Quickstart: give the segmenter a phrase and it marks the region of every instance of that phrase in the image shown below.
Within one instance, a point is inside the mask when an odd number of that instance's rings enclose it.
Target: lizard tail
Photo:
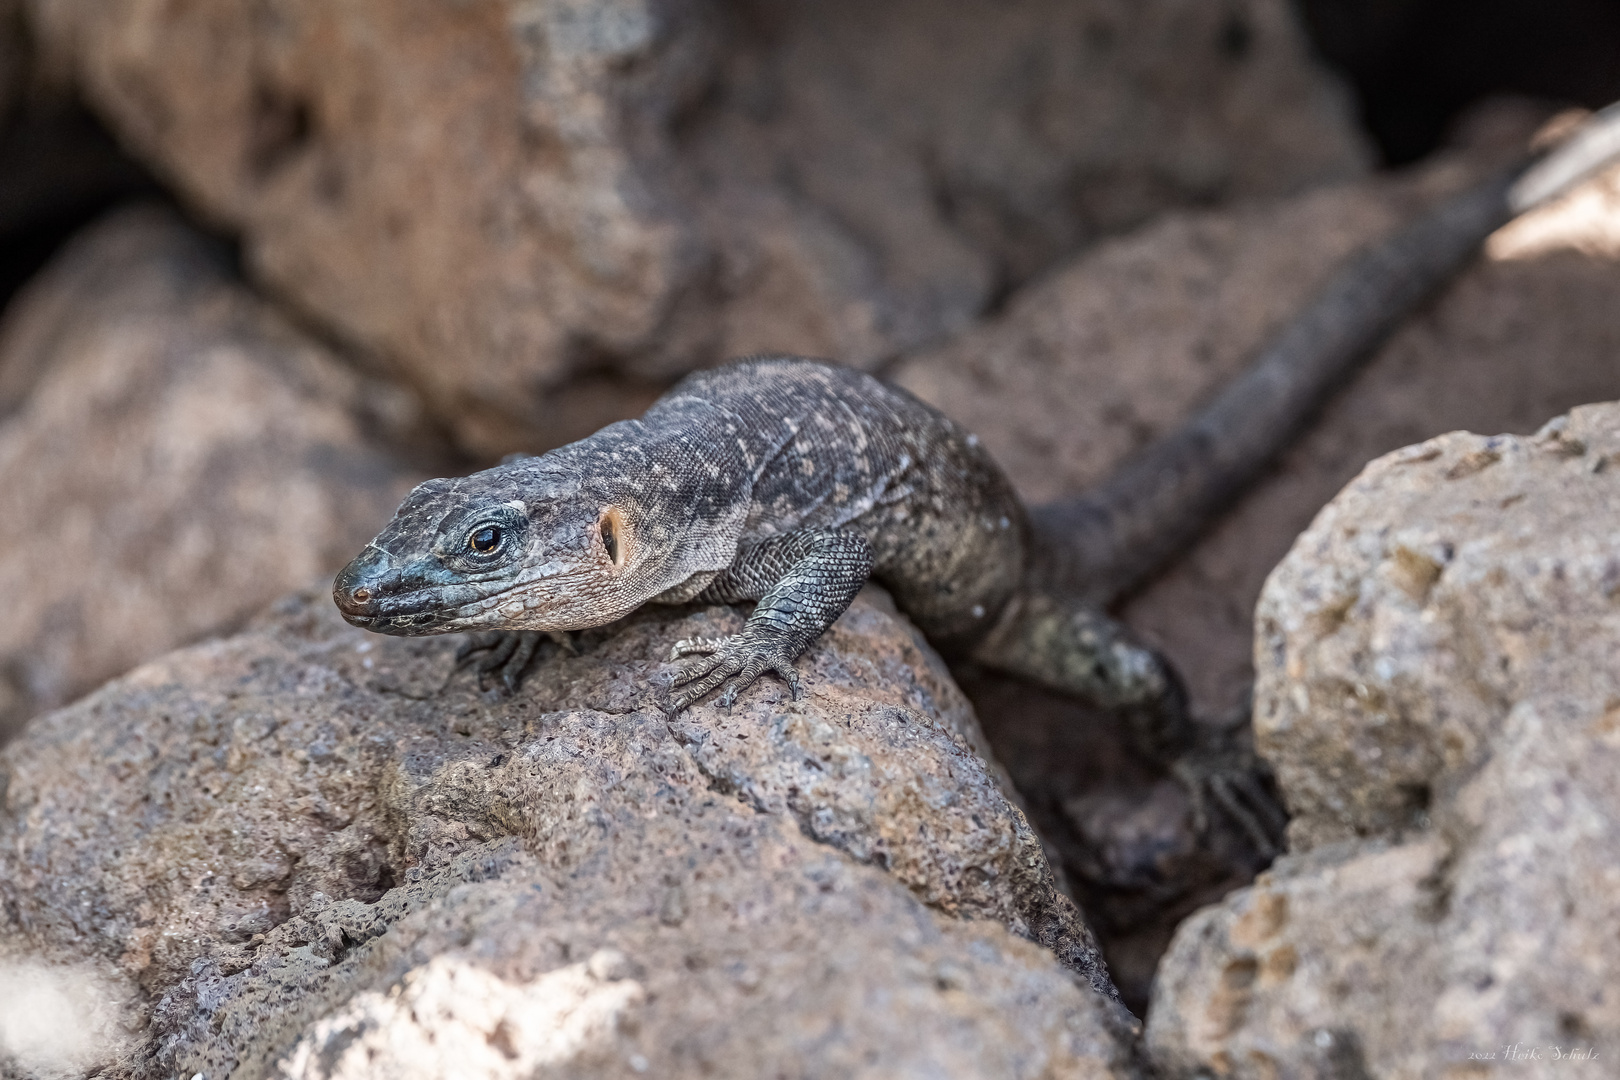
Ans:
[[[1620,106],[1618,102],[1591,116],[1554,150],[1514,166],[1443,202],[1391,238],[1354,255],[1315,298],[1261,353],[1251,366],[1186,423],[1127,462],[1096,490],[1033,509],[1033,585],[1076,593],[1095,604],[1109,605],[1132,593],[1187,547],[1263,470],[1334,391],[1344,383],[1409,314],[1471,261],[1487,236],[1519,214],[1559,196],[1620,157]]]

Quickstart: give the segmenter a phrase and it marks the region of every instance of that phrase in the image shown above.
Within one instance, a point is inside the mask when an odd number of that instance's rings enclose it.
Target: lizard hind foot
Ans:
[[[1191,799],[1194,828],[1202,835],[1209,831],[1213,811],[1223,816],[1240,830],[1256,853],[1269,860],[1282,851],[1289,816],[1273,791],[1269,771],[1252,755],[1246,760],[1236,760],[1233,754],[1200,755],[1191,753],[1173,763],[1172,771]]]
[[[670,715],[677,714],[724,685],[724,690],[717,703],[729,712],[738,694],[768,671],[774,672],[786,683],[794,700],[803,697],[802,683],[793,666],[793,659],[780,644],[746,631],[740,634],[724,638],[696,638],[679,640],[671,650],[671,661],[694,655],[705,657],[678,670],[674,675],[667,710]]]

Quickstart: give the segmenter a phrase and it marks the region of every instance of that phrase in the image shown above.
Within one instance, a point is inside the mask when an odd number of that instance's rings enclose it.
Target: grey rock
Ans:
[[[1114,999],[1078,910],[1059,893],[1038,841],[984,759],[972,712],[922,638],[872,599],[861,598],[801,662],[809,696],[794,703],[777,684],[753,688],[732,714],[701,705],[671,721],[659,706],[662,653],[675,638],[735,631],[743,619],[732,609],[651,610],[584,637],[580,656],[549,652],[514,699],[482,693],[470,671],[448,677],[453,640],[380,638],[343,625],[324,591],[288,599],[240,635],[173,653],[34,723],[0,754],[0,936],[27,955],[106,969],[135,987],[132,1042],[106,1050],[107,1076],[438,1076],[449,1059],[468,1077],[528,1076],[541,1065],[566,1076],[1140,1076],[1132,1021]]]
[[[1579,407],[1530,437],[1449,434],[1378,459],[1324,510],[1269,579],[1257,613],[1256,743],[1274,765],[1292,812],[1291,854],[1249,888],[1184,923],[1162,967],[1149,1021],[1150,1046],[1172,1075],[1461,1077],[1481,1075],[1608,1076],[1620,1032],[1613,971],[1620,970],[1620,721],[1620,671],[1615,665],[1620,554],[1612,543],[1620,520],[1620,404]]]

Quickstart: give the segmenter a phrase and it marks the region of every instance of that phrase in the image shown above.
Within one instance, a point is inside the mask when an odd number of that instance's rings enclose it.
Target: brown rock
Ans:
[[[272,598],[341,563],[385,520],[408,483],[407,473],[371,437],[405,399],[397,391],[362,382],[231,281],[220,255],[162,210],[122,212],[85,232],[15,301],[0,332],[0,589],[8,599],[0,637],[0,734],[39,709],[59,705],[129,667],[189,640],[234,625]]]
[[[660,656],[674,638],[735,631],[742,618],[730,609],[645,611],[613,629],[589,632],[582,655],[547,654],[515,699],[481,694],[471,673],[447,677],[453,640],[380,638],[343,625],[323,591],[287,601],[243,634],[172,654],[33,724],[0,755],[0,935],[13,951],[104,969],[139,986],[133,1050],[111,1051],[111,1075],[436,1076],[449,1053],[469,1076],[519,1076],[543,1064],[575,1076],[1136,1076],[1129,1017],[1102,992],[1109,989],[1078,913],[1058,892],[1037,840],[980,756],[971,710],[916,632],[863,597],[801,661],[809,696],[793,703],[778,684],[759,684],[730,715],[704,704],[671,721],[660,710]]]
[[[352,338],[393,357],[473,446],[510,444],[513,424],[546,415],[536,397],[572,373],[609,367],[658,378],[731,354],[774,348],[872,362],[966,324],[992,297],[1093,236],[1129,225],[1164,207],[1277,192],[1361,171],[1365,156],[1335,84],[1312,65],[1284,0],[1205,4],[979,0],[947,9],[918,0],[879,3],[535,0],[469,5],[283,3],[271,13],[243,0],[162,6],[30,0],[41,38],[76,64],[90,95],[122,135],[212,216],[243,233],[250,262],[277,289]]]
[[[1613,973],[1620,968],[1620,703],[1616,606],[1620,564],[1612,539],[1620,525],[1620,404],[1580,407],[1533,437],[1446,435],[1377,460],[1322,512],[1268,581],[1258,611],[1256,730],[1294,813],[1291,855],[1253,886],[1185,924],[1164,962],[1148,1028],[1152,1047],[1181,1074],[1208,1068],[1229,1076],[1473,1077],[1509,1070],[1529,1076],[1608,1076],[1620,1025]]]

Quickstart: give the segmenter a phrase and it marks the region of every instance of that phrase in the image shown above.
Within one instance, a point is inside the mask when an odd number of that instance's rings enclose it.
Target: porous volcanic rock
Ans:
[[[1184,923],[1161,969],[1149,1023],[1150,1044],[1173,1075],[1447,1077],[1612,1075],[1620,1031],[1620,938],[1620,666],[1620,468],[1620,403],[1579,407],[1531,437],[1449,434],[1378,459],[1322,512],[1268,581],[1257,613],[1256,741],[1274,766],[1292,811],[1291,853],[1248,889]]]
[[[268,282],[343,333],[395,359],[475,447],[506,447],[517,424],[546,415],[541,391],[574,372],[615,369],[657,378],[748,351],[785,349],[866,364],[963,326],[999,294],[1087,240],[1173,206],[1281,192],[1363,170],[1366,155],[1336,83],[1312,63],[1286,1],[974,0],[945,7],[922,0],[513,0],[473,4],[218,0],[179,5],[28,0],[40,39],[79,72],[90,98],[125,139],[209,214],[242,234],[250,263]]]
[[[541,1064],[569,1076],[1136,1077],[1131,1019],[1115,1001],[1077,909],[1059,892],[1039,842],[983,757],[971,709],[920,636],[865,594],[800,663],[809,693],[797,703],[769,679],[744,695],[731,715],[708,703],[666,718],[663,655],[672,639],[736,631],[743,619],[734,609],[650,610],[582,638],[578,655],[548,650],[515,698],[482,692],[472,672],[451,675],[453,638],[382,638],[343,625],[324,589],[287,599],[241,634],[173,653],[32,724],[0,754],[0,935],[11,954],[45,958],[133,985],[129,1042],[109,1048],[109,1076],[431,1076],[452,1059],[467,1077],[525,1076]]]
[[[140,662],[242,620],[274,598],[346,560],[390,514],[411,480],[407,470],[379,445],[378,434],[409,417],[405,395],[359,378],[231,279],[224,254],[160,208],[137,208],[112,216],[75,239],[13,304],[0,331],[0,588],[7,600],[0,638],[0,738],[25,716],[63,703]]]

